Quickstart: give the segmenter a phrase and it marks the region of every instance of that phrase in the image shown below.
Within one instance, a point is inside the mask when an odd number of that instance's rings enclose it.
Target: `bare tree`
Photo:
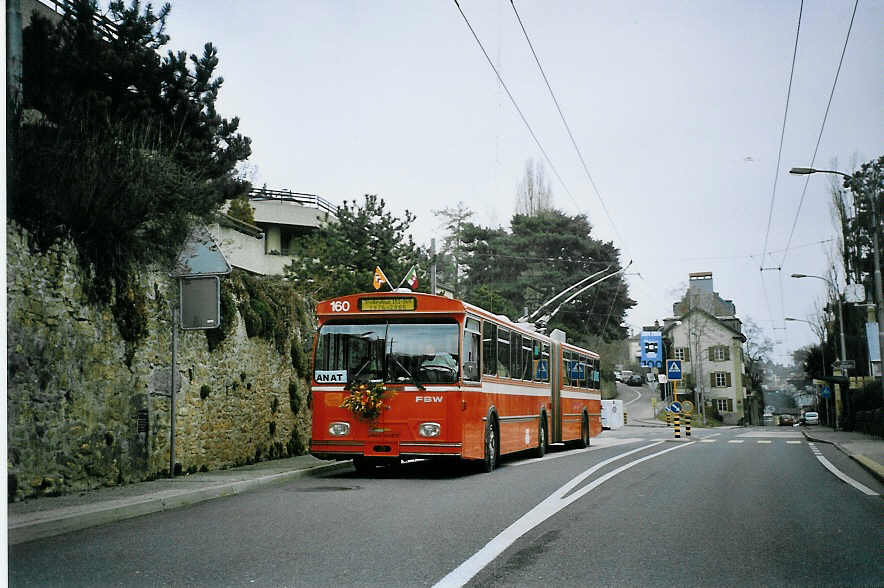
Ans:
[[[545,174],[545,169],[542,162],[530,158],[525,163],[525,173],[517,188],[516,197],[516,213],[535,217],[540,211],[552,209],[552,192]]]

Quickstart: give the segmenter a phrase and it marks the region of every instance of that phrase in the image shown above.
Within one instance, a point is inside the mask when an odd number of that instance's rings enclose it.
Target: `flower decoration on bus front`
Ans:
[[[360,418],[371,422],[379,417],[382,410],[389,409],[389,405],[385,405],[384,398],[387,391],[381,382],[371,385],[365,383],[361,383],[356,385],[350,390],[348,395],[340,406],[348,409],[355,415]],[[388,398],[393,398],[391,393]]]

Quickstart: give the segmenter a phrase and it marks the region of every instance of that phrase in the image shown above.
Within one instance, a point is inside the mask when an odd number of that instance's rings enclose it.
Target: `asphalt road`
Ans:
[[[300,480],[284,485],[9,548],[9,586],[85,585],[308,586],[430,586],[434,585],[517,586],[874,585],[884,584],[883,497],[866,495],[825,469],[811,447],[795,430],[735,428],[696,432],[692,443],[670,442],[670,429],[629,427],[604,432],[588,450],[554,450],[543,459],[509,458],[491,475],[473,469],[414,462],[370,478],[351,471]],[[831,464],[872,491],[884,493],[882,486],[832,448],[816,446]]]

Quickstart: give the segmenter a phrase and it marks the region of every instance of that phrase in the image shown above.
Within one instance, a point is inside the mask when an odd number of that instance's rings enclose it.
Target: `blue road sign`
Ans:
[[[670,408],[673,413],[680,413],[681,411],[681,403],[677,401],[675,401],[671,403]]]
[[[646,367],[662,367],[662,331],[643,331],[640,336],[640,344],[641,366]]]
[[[830,386],[823,386],[821,392],[821,396],[824,398],[829,398],[831,395],[831,391],[829,387]]]
[[[670,381],[681,381],[682,377],[682,361],[673,359],[666,360],[667,376]]]

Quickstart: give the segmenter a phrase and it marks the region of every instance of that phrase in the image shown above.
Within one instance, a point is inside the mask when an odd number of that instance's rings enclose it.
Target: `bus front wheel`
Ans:
[[[491,473],[497,465],[499,454],[497,428],[496,424],[492,416],[489,416],[485,428],[485,455],[483,465],[483,470],[487,473]]]

